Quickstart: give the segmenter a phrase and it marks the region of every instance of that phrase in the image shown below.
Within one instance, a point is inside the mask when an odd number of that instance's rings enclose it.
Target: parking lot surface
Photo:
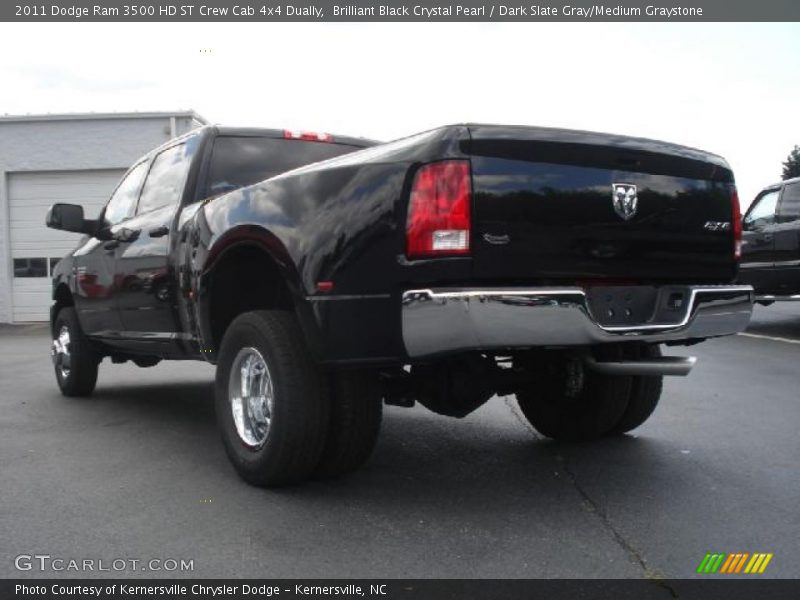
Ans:
[[[212,399],[213,368],[205,364],[170,362],[149,369],[103,363],[96,393],[86,400],[61,398],[49,363],[47,330],[41,326],[3,327],[0,336],[0,577],[97,576],[122,574],[15,570],[14,556],[39,553],[67,559],[193,559],[193,572],[151,571],[126,575],[218,577],[499,577],[691,577],[707,552],[774,552],[764,577],[797,577],[800,548],[800,435],[800,303],[757,307],[754,322],[746,334],[673,351],[698,356],[698,364],[689,378],[667,378],[663,399],[653,418],[633,434],[589,444],[568,445],[551,442],[535,434],[521,417],[513,397],[496,398],[463,421],[415,409],[388,407],[376,453],[366,467],[349,478],[276,490],[256,489],[239,480],[229,465],[215,428]]]

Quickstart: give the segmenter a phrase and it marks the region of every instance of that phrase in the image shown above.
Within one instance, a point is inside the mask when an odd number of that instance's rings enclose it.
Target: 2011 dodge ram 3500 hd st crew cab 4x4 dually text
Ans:
[[[52,350],[57,380],[65,395],[91,394],[102,357],[149,366],[163,359],[198,359],[216,363],[216,413],[227,453],[243,479],[259,485],[277,485],[316,475],[331,476],[355,469],[369,457],[379,431],[383,403],[409,406],[417,402],[440,414],[463,417],[497,394],[516,394],[522,412],[538,431],[555,439],[580,440],[629,431],[647,420],[660,398],[662,375],[687,375],[694,358],[662,356],[659,344],[688,344],[744,330],[752,313],[752,287],[734,284],[741,241],[739,208],[732,172],[722,158],[697,150],[656,141],[595,133],[524,127],[455,124],[380,146],[356,139],[256,130],[200,129],[157,149],[132,167],[96,220],[85,220],[80,206],[54,205],[48,215],[48,226],[86,234],[76,249],[56,266],[53,283]]]

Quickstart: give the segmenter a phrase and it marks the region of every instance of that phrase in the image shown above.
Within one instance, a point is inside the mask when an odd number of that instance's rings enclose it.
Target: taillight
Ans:
[[[732,217],[732,225],[734,240],[734,258],[738,260],[741,258],[742,248],[742,220],[738,192],[734,186],[731,193]]]
[[[325,133],[305,132],[285,130],[284,133],[284,139],[288,139],[308,141],[326,142],[329,143],[333,141],[333,137],[329,134]]]
[[[469,162],[465,160],[450,160],[424,165],[416,174],[411,191],[406,228],[406,253],[409,258],[433,257],[470,254],[471,204],[471,183]]]

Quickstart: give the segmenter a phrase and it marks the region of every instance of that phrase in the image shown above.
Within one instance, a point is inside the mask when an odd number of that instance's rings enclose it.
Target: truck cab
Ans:
[[[64,306],[73,306],[83,332],[115,361],[130,359],[147,366],[162,358],[194,358],[203,356],[187,302],[191,291],[189,280],[187,224],[201,205],[216,197],[298,167],[337,156],[371,145],[368,140],[278,130],[207,126],[170,141],[139,159],[122,178],[101,213],[94,220],[76,219],[76,229],[86,234],[72,253],[54,271],[52,321]],[[65,209],[63,204],[53,208],[57,218]],[[65,207],[74,213],[81,207]]]

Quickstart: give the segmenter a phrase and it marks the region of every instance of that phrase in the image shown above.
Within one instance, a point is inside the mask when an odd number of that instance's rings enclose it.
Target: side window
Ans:
[[[754,205],[744,219],[743,224],[746,229],[752,229],[775,223],[777,203],[780,194],[780,190],[773,190],[763,194],[756,199]]]
[[[787,222],[800,220],[800,182],[787,184],[784,189],[780,204],[779,214],[781,222]]]
[[[164,206],[175,205],[180,201],[186,177],[191,161],[191,154],[187,151],[187,144],[180,144],[165,150],[156,156],[153,161],[140,196],[137,214],[141,214]]]
[[[145,174],[147,163],[143,162],[131,169],[125,178],[120,182],[106,206],[103,217],[106,225],[114,225],[132,216],[133,211],[135,207],[142,180]]]

